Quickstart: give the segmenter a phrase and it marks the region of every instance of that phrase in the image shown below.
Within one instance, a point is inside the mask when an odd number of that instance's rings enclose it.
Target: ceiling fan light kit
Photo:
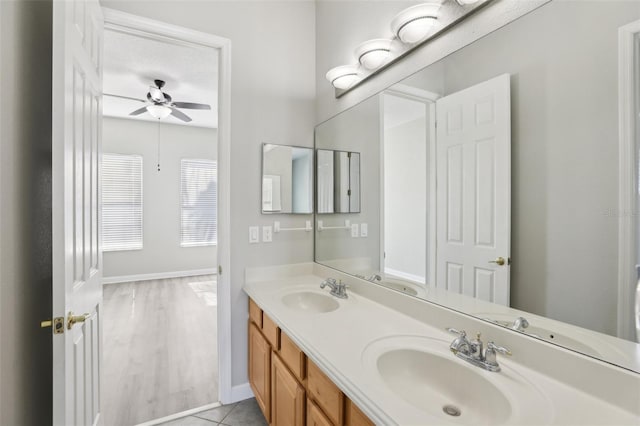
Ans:
[[[153,105],[148,105],[146,108],[148,113],[154,117],[160,120],[165,118],[169,116],[172,112],[171,108],[168,107],[164,105],[159,104],[155,104]]]

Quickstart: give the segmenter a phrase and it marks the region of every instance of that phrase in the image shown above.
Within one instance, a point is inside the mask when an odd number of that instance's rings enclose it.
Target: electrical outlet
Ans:
[[[364,223],[360,224],[360,236],[363,237],[367,237],[368,235],[368,224]]]
[[[268,242],[272,242],[273,229],[272,226],[268,225],[270,226],[263,226],[262,229],[263,242],[267,243]]]
[[[259,227],[257,226],[250,226],[249,229],[249,243],[252,244],[259,243]]]
[[[351,224],[351,235],[353,238],[357,238],[359,235],[359,228],[358,224]]]

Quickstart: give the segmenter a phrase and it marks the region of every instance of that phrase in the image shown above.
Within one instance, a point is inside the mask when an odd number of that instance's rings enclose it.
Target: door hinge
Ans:
[[[347,194],[349,196],[351,196],[351,189],[348,189]]]
[[[42,320],[40,324],[41,328],[53,327],[53,334],[63,334],[64,332],[64,317],[57,317],[52,320],[47,320],[43,321]]]
[[[218,267],[218,275],[222,275],[222,268],[220,264]]]

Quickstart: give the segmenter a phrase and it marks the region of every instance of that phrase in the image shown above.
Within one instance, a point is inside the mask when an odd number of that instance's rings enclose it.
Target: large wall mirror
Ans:
[[[609,213],[618,207],[618,28],[640,19],[640,8],[637,2],[552,1],[317,126],[315,136],[316,150],[359,151],[361,179],[360,213],[349,215],[317,216],[327,225],[341,225],[347,218],[360,232],[337,228],[315,233],[315,258],[316,262],[474,316],[531,336],[640,372],[640,346],[636,341],[634,313],[621,310],[621,304],[636,298],[635,290],[618,296],[618,217]]]
[[[313,189],[314,185],[313,158],[313,149],[309,148],[270,144],[263,144],[262,160],[262,213],[313,214]]]

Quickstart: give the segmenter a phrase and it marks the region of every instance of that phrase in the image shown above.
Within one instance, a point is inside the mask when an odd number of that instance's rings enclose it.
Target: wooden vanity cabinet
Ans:
[[[278,355],[274,353],[272,358],[271,381],[272,379],[271,396],[272,403],[271,418],[271,424],[281,426],[304,426],[306,407],[305,389],[296,379],[283,362]]]
[[[340,390],[297,346],[250,298],[249,300],[249,380],[258,404],[270,426],[347,426],[370,426],[374,425]]]
[[[345,426],[375,426],[375,424],[369,420],[367,416],[351,401],[347,397],[346,401],[345,416]]]
[[[334,426],[333,424],[316,404],[312,400],[308,399],[307,406],[307,426]]]
[[[271,348],[268,342],[254,323],[250,323],[249,328],[249,382],[258,403],[267,421],[271,421],[270,411],[271,407]]]

